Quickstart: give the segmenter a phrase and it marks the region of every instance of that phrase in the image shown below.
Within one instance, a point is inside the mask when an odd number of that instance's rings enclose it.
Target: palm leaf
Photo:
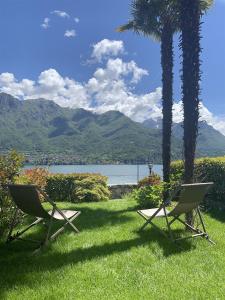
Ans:
[[[129,30],[133,30],[134,28],[134,23],[135,22],[131,21],[126,24],[120,26],[116,28],[116,31],[119,32],[123,32]]]

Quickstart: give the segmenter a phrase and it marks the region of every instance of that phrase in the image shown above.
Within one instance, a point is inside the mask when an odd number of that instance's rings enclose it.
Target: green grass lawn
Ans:
[[[117,200],[109,202],[74,205],[70,203],[63,203],[59,207],[80,209],[82,213],[75,223],[82,232],[75,234],[69,229],[38,255],[32,256],[33,244],[17,241],[8,245],[0,244],[0,299],[92,299],[176,299],[225,299],[225,217],[221,215],[204,215],[205,220],[212,239],[216,242],[215,246],[200,238],[179,242],[179,247],[165,238],[157,231],[149,226],[141,233],[137,232],[143,223],[143,219],[136,213],[135,203],[125,200]],[[40,226],[29,232],[33,236],[44,233]]]

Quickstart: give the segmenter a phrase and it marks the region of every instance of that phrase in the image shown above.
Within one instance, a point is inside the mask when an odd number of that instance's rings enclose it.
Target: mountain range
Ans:
[[[225,136],[204,121],[200,121],[199,124],[198,134],[197,147],[197,156],[221,156],[225,155]],[[182,141],[183,137],[183,130],[182,123],[173,123],[172,129],[172,133],[173,137],[174,137],[180,141]],[[158,119],[156,120],[148,119],[143,122],[144,127],[151,129],[153,128],[157,129],[162,130],[162,120]]]
[[[78,109],[64,108],[51,101],[43,99],[27,100],[19,100],[5,93],[0,93],[0,152],[5,152],[12,148],[25,153],[28,160],[38,160],[42,162],[47,162],[50,157],[54,163],[87,163],[134,162],[138,160],[141,162],[149,158],[156,163],[161,162],[161,131],[160,126],[155,127],[154,122],[146,121],[142,124],[134,121],[118,111],[109,111],[102,114],[98,114],[82,109]],[[225,155],[225,137],[206,123],[200,123],[197,151],[198,156],[208,156]],[[182,126],[176,123],[173,127],[172,150],[172,159],[182,158]]]

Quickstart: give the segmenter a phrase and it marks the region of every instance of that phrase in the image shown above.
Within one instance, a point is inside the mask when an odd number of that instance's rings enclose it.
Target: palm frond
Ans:
[[[126,24],[120,26],[116,28],[116,31],[119,32],[123,32],[129,30],[133,30],[134,28],[134,23],[135,22],[131,21]]]
[[[204,12],[210,8],[214,3],[214,0],[200,0],[200,7],[202,12]]]

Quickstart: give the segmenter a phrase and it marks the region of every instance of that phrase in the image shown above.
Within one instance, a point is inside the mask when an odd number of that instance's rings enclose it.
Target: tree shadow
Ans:
[[[130,221],[135,218],[134,216],[126,214],[129,212],[133,212],[134,210],[130,208],[116,211],[99,208],[97,209],[92,209],[88,207],[87,207],[79,209],[81,210],[81,215],[77,218],[77,223],[80,227],[81,231],[86,230],[93,230],[97,228],[105,227],[106,226],[110,226],[121,225]]]
[[[208,211],[207,210],[207,214],[211,217],[215,219],[216,219],[221,222],[225,222],[225,210],[212,209]]]
[[[156,242],[162,250],[163,252],[163,256],[166,257],[170,257],[168,256],[179,254],[183,252],[186,252],[194,250],[197,246],[193,243],[193,239],[186,239],[179,241],[172,241],[169,237],[169,233],[167,230],[163,230],[163,232],[153,227],[149,227],[151,228],[146,230],[151,237],[151,242]],[[178,238],[184,235],[185,233],[186,232],[182,229],[174,229],[172,230],[173,236],[174,238]],[[141,231],[140,234],[142,234]]]
[[[162,249],[162,255],[166,258],[173,255],[193,250],[196,246],[189,240],[184,240],[178,244],[173,243],[168,239],[161,235],[159,231],[150,226],[141,232],[134,231],[136,237],[124,240],[120,240],[109,243],[109,242],[98,245],[94,245],[86,248],[77,248],[69,252],[56,252],[54,249],[54,244],[51,244],[45,249],[37,255],[33,256],[32,252],[36,247],[24,242],[16,241],[9,244],[4,244],[0,245],[0,268],[1,272],[0,283],[0,299],[4,298],[5,292],[15,286],[38,286],[41,282],[42,275],[47,271],[53,271],[68,265],[75,265],[83,262],[90,261],[118,253],[122,253],[128,251],[132,248],[137,248],[143,246],[148,246],[155,256],[158,257],[158,253],[154,253],[155,243]],[[130,207],[125,209],[113,210],[101,208],[81,207],[81,214],[74,223],[82,232],[92,230],[103,227],[111,227],[124,224],[128,222],[132,223],[132,219],[136,219],[135,214],[129,214],[129,212],[134,212],[134,207]],[[30,233],[25,237],[33,239],[38,239],[43,236],[45,231],[42,226],[37,226],[36,229],[32,229]],[[64,237],[67,242],[71,239],[71,233],[70,226],[64,233]],[[31,275],[36,274],[34,283]],[[175,234],[180,234],[180,230],[175,230]],[[54,229],[59,225],[56,223]],[[71,205],[71,210],[75,207]]]
[[[131,215],[127,215],[127,213],[132,212],[134,212],[134,208],[132,207],[126,209],[120,210],[115,211],[101,208],[95,208],[93,209],[89,207],[83,207],[79,209],[77,209],[81,211],[81,213],[76,220],[75,218],[74,224],[81,232],[87,230],[94,230],[97,228],[105,227],[106,226],[110,226],[121,225],[130,221],[135,218],[135,217]],[[34,220],[34,218],[27,216],[23,221],[22,225],[24,226],[27,225],[31,224]],[[56,221],[52,228],[55,228],[61,223]],[[65,208],[69,210],[74,210],[74,206],[70,207]],[[67,226],[67,230],[71,230],[71,226]],[[41,225],[37,225],[37,226],[41,228]],[[34,236],[34,233],[30,234]],[[28,237],[32,239],[32,236]]]
[[[163,256],[166,257],[195,249],[189,240],[182,241],[182,247],[178,246],[159,234],[158,230],[151,228],[138,233],[140,234],[136,238],[110,243],[105,243],[100,245],[96,245],[86,248],[78,248],[66,253],[54,252],[51,245],[38,255],[34,256],[30,256],[30,249],[20,242],[9,245],[2,245],[0,252],[0,267],[1,271],[0,288],[0,297],[4,295],[6,291],[16,285],[28,286],[33,283],[29,275],[30,274],[37,273],[37,278],[35,284],[38,285],[42,274],[47,271],[52,271],[68,265],[75,265],[84,262],[89,261],[103,257],[109,256],[115,253],[120,253],[128,251],[133,247],[137,248],[144,245],[148,245],[151,251],[151,244],[156,242],[163,251]]]

